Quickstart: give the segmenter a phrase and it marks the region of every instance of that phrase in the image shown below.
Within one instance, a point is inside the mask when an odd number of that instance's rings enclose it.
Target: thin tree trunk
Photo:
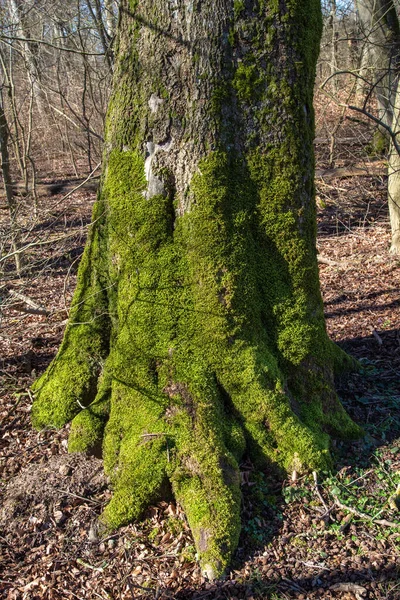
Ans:
[[[113,40],[115,36],[116,32],[116,28],[118,9],[115,0],[104,0],[105,12],[105,23],[106,29],[109,39],[109,40]]]
[[[331,33],[332,37],[331,42],[331,75],[334,75],[338,70],[338,41],[339,33],[338,35],[337,12],[337,7],[336,0],[331,0],[331,13],[330,17],[331,25]],[[339,89],[338,88],[338,83],[337,78],[333,77],[332,84],[335,90]]]
[[[388,203],[392,237],[390,251],[392,254],[400,254],[400,156],[392,142],[390,148],[388,166]],[[394,132],[400,134],[400,84],[398,87],[396,99],[394,107],[394,114],[392,127]],[[400,136],[397,134],[397,140],[400,141]]]
[[[399,115],[400,93],[399,83],[400,69],[400,27],[398,13],[399,5],[397,0],[358,0],[357,7],[360,18],[367,41],[367,49],[371,60],[372,78],[378,106],[378,114],[381,121],[390,128],[397,135],[400,130],[400,119]],[[390,251],[397,254],[400,250],[400,172],[400,158],[391,139],[389,144],[388,177],[388,201],[392,238]],[[387,138],[387,130],[381,128],[380,133]]]
[[[4,110],[2,98],[0,93],[0,143],[1,167],[10,221],[10,229],[11,245],[14,255],[15,264],[18,275],[21,273],[22,265],[22,257],[19,251],[19,230],[17,220],[17,207],[13,193],[12,182],[9,163],[8,142],[8,126]]]
[[[104,53],[108,65],[112,70],[113,64],[113,60],[112,51],[110,45],[110,39],[105,25],[102,17],[103,9],[99,0],[86,0],[87,6],[91,14],[93,19],[100,38]],[[94,7],[93,9],[92,2],[94,2]],[[106,17],[107,15],[107,7],[106,9]]]
[[[24,24],[23,3],[17,0],[8,0],[9,4],[9,8],[16,35],[23,40],[27,40],[21,42],[21,47],[22,49],[27,71],[35,100],[39,112],[43,117],[46,113],[47,107],[46,97],[42,89],[40,73],[37,63],[37,60],[32,45],[29,41],[29,37],[26,33]]]
[[[400,62],[400,32],[399,23],[396,11],[396,1],[390,0],[357,0],[356,4],[364,40],[361,75],[366,77],[370,84],[378,103],[379,118],[390,127],[393,119],[393,109],[397,83],[397,75]]]

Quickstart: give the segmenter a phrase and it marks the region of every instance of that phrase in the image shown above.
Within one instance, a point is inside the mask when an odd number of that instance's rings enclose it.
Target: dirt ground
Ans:
[[[336,165],[329,165],[326,150],[327,132],[321,123],[316,144],[319,170],[331,169],[316,180],[317,187],[320,270],[328,330],[332,338],[360,362],[360,371],[337,383],[339,395],[352,417],[365,428],[365,438],[352,444],[335,443],[335,472],[280,481],[254,471],[250,463],[242,463],[243,533],[232,567],[225,579],[213,585],[203,579],[196,562],[193,541],[182,510],[173,503],[161,503],[150,508],[142,523],[121,528],[113,535],[101,538],[95,522],[110,494],[99,458],[67,454],[68,426],[60,431],[33,431],[30,423],[31,395],[28,387],[54,356],[62,336],[94,199],[92,190],[80,189],[64,200],[61,193],[42,200],[34,227],[30,207],[21,209],[27,239],[35,244],[28,249],[29,268],[22,280],[15,277],[11,263],[4,275],[7,285],[29,297],[44,314],[22,313],[19,299],[4,304],[0,319],[0,597],[12,600],[32,599],[209,599],[351,599],[400,600],[400,534],[398,489],[400,484],[400,259],[389,255],[389,230],[385,192],[385,168],[363,155],[362,174],[346,176],[345,168],[360,162],[364,141],[355,137],[350,125],[338,134],[347,141],[338,144]]]

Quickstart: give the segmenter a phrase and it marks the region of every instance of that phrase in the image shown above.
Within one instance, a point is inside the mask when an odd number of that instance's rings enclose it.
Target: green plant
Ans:
[[[286,504],[290,504],[303,498],[311,498],[310,490],[302,487],[296,486],[290,486],[283,488],[282,493],[284,500]]]

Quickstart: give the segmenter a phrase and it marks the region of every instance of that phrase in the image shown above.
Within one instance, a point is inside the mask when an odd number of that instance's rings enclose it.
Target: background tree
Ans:
[[[399,16],[400,6],[396,0],[357,0],[352,8],[346,3],[341,4],[341,19],[336,22],[339,35],[336,39],[336,51],[333,50],[330,3],[325,3],[325,20],[326,24],[320,64],[321,87],[341,109],[341,114],[334,127],[328,128],[329,142],[329,166],[334,168],[338,133],[344,123],[352,119],[366,126],[364,148],[366,163],[370,162],[371,157],[381,158],[383,152],[388,154],[388,203],[392,237],[390,251],[395,254],[400,251],[400,178],[398,174],[400,165],[398,136],[399,126],[398,108],[399,102],[398,94],[400,35]],[[328,57],[334,54],[339,57],[340,66],[336,69]],[[328,61],[330,68],[330,73],[325,66]]]
[[[400,122],[399,109],[400,98],[399,79],[400,57],[400,27],[398,13],[400,6],[396,0],[358,0],[356,4],[361,26],[361,32],[364,37],[363,66],[361,73],[361,80],[368,97],[374,93],[378,107],[378,118],[381,123],[380,132],[380,138],[386,140],[389,147],[388,162],[388,200],[392,239],[390,251],[394,253],[400,253],[400,177],[399,173],[400,163],[400,147],[398,136]]]
[[[2,23],[0,30],[0,42],[2,57],[1,69],[12,89],[12,93],[5,103],[5,111],[13,133],[13,139],[18,138],[19,153],[24,154],[22,147],[29,133],[31,139],[31,156],[37,170],[48,175],[54,169],[52,164],[56,159],[62,160],[67,168],[70,161],[76,176],[91,170],[100,157],[106,104],[108,99],[112,67],[112,46],[117,8],[116,3],[111,0],[106,2],[85,0],[71,3],[51,2],[46,0],[34,1],[7,0],[0,4]],[[31,111],[29,105],[31,94],[34,100]]]
[[[115,494],[103,513],[103,521],[112,528],[139,516],[150,502],[164,493],[168,482],[188,517],[204,572],[211,578],[222,572],[236,547],[239,537],[241,496],[238,463],[246,451],[259,468],[274,464],[289,471],[329,467],[330,436],[353,437],[361,433],[344,411],[333,389],[333,370],[350,362],[327,337],[318,280],[313,173],[313,84],[321,30],[320,3],[316,0],[293,0],[289,3],[214,1],[180,5],[145,0],[141,3],[126,0],[122,3],[113,92],[108,114],[103,182],[81,266],[69,324],[57,357],[35,387],[34,426],[60,426],[71,420],[70,451],[87,451],[102,442],[105,468],[112,481]]]
[[[8,174],[3,178],[5,185],[5,201],[10,220],[3,233],[0,251],[0,289],[10,291],[8,282],[14,278],[10,266],[15,261],[18,279],[31,271],[30,258],[21,266],[26,246],[38,242],[37,223],[50,208],[38,200],[37,181],[42,178],[63,180],[88,174],[99,167],[105,112],[109,94],[112,66],[112,46],[118,5],[112,0],[92,4],[87,0],[76,2],[3,0],[0,4],[0,57],[1,105],[2,129],[2,153],[8,154],[2,168]],[[99,21],[95,15],[100,14],[105,21]]]

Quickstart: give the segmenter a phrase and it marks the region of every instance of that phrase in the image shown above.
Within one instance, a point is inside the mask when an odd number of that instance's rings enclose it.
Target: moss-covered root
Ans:
[[[177,438],[164,434],[145,434],[128,436],[121,442],[118,458],[113,470],[109,473],[114,484],[113,497],[101,516],[101,522],[109,529],[114,529],[141,517],[148,505],[165,495],[170,479],[175,497],[183,506],[194,538],[200,564],[203,572],[211,580],[221,575],[229,563],[232,555],[237,547],[240,530],[240,507],[241,503],[240,480],[238,465],[232,454],[210,443],[199,446],[195,440],[191,446],[186,430],[186,435],[182,435],[181,450],[173,445]],[[113,436],[112,432],[106,433],[105,448],[115,445],[112,439],[107,440],[107,435]]]
[[[101,455],[101,450],[105,427],[110,411],[111,381],[111,377],[107,367],[98,381],[98,391],[95,399],[88,407],[77,414],[72,421],[68,442],[68,448],[69,452],[88,452],[97,455]]]
[[[355,439],[362,436],[363,432],[350,418],[344,410],[334,390],[332,378],[315,364],[308,367],[297,367],[295,376],[289,381],[275,373],[271,379],[271,369],[267,370],[265,358],[245,349],[232,355],[227,367],[218,372],[219,380],[231,399],[236,411],[240,416],[247,436],[247,446],[254,462],[260,466],[265,466],[269,463],[277,464],[286,471],[326,470],[332,467],[330,452],[330,433],[344,439]],[[248,370],[241,369],[246,364]]]
[[[194,446],[193,453],[184,457],[180,466],[172,477],[174,495],[184,508],[194,539],[202,572],[212,581],[221,575],[229,563],[233,553],[237,547],[240,531],[240,507],[241,503],[240,480],[238,465],[235,459],[227,451],[224,456],[216,449],[208,448],[201,450]]]
[[[88,326],[80,325],[74,329],[70,329],[65,335],[64,341],[58,355],[42,377],[35,382],[32,388],[35,395],[35,400],[32,410],[32,422],[34,427],[38,429],[48,426],[58,428],[70,421],[86,406],[92,401],[96,394],[97,381],[101,368],[101,355],[83,342],[89,338],[84,330]]]
[[[121,525],[126,524],[140,517],[149,504],[159,499],[165,490],[167,481],[168,441],[166,435],[161,434],[146,434],[129,436],[122,441],[119,454],[116,470],[110,474],[114,484],[113,497],[103,512],[101,520],[109,528],[114,529]]]
[[[171,423],[175,433],[175,458],[169,469],[170,478],[175,497],[183,506],[194,538],[200,565],[204,574],[211,580],[221,575],[229,563],[232,555],[237,547],[240,531],[240,515],[241,495],[238,462],[243,454],[245,443],[240,424],[232,418],[227,418],[224,396],[219,387],[213,374],[207,368],[198,370],[196,378],[188,373],[191,386],[179,385],[179,396],[172,396],[176,406],[176,411]],[[197,365],[202,362],[198,356]]]
[[[223,402],[215,378],[199,370],[196,384],[169,383],[158,395],[155,388],[134,386],[114,381],[112,388],[110,417],[105,429],[103,447],[104,467],[113,485],[113,497],[100,518],[107,527],[113,529],[140,517],[149,504],[165,496],[172,487],[175,496],[185,510],[194,538],[201,566],[211,580],[222,574],[237,546],[240,530],[240,511],[241,497],[238,461],[244,450],[245,442],[239,424],[225,418]]]
[[[60,348],[57,355],[47,370],[33,385],[35,400],[32,411],[33,426],[39,429],[47,426],[60,427],[74,418],[81,410],[92,402],[97,392],[97,381],[103,369],[103,363],[108,353],[110,326],[108,314],[108,304],[105,260],[107,255],[104,228],[105,208],[99,200],[93,208],[93,223],[78,272],[78,283],[72,303],[69,322]]]

